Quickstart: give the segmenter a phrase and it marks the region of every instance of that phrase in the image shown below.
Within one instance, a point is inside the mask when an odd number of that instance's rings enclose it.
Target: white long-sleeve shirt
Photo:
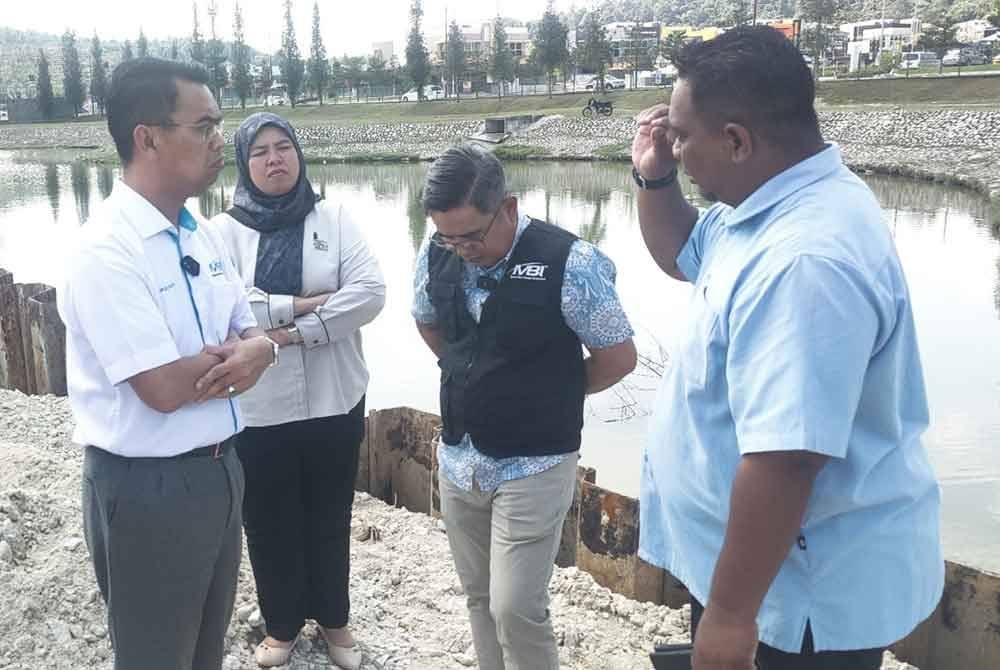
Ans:
[[[302,297],[333,292],[329,299],[313,312],[294,318],[293,306],[294,296],[267,293],[254,286],[259,234],[224,213],[213,218],[212,223],[218,227],[242,279],[254,314],[260,326],[266,330],[295,324],[303,337],[303,343],[282,347],[277,366],[267,369],[256,386],[241,395],[240,404],[246,425],[256,427],[348,413],[364,395],[369,377],[362,350],[361,327],[374,319],[385,305],[385,288],[383,275],[360,230],[342,206],[328,201],[320,201],[304,221]]]

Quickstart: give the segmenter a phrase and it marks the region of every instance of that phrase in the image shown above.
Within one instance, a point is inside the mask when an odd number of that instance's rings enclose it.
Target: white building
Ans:
[[[886,19],[876,19],[840,25],[840,31],[847,36],[847,52],[850,59],[850,71],[855,71],[861,64],[874,62],[880,51],[901,52],[905,46],[913,48],[921,32],[921,22],[918,18]]]
[[[958,23],[954,25],[956,39],[959,43],[966,44],[977,42],[990,37],[1000,32],[1000,28],[995,27],[992,23],[984,19],[975,19],[969,21]]]
[[[385,41],[381,42],[372,42],[372,56],[379,55],[383,61],[387,63],[391,61],[394,55],[394,43],[391,41]]]

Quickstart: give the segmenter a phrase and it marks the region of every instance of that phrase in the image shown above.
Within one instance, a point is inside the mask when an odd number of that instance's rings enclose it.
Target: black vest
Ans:
[[[462,281],[464,261],[455,254],[435,246],[430,246],[428,292],[445,345],[441,361],[441,409],[445,442],[455,444],[468,432],[477,450],[494,458],[563,454],[579,450],[586,383],[582,346],[576,334],[567,326],[562,315],[561,294],[566,260],[576,236],[555,226],[534,219],[517,241],[502,278],[484,303],[478,325],[468,311]]]

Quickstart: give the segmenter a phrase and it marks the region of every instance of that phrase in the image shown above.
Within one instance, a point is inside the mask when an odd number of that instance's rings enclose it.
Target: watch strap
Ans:
[[[632,175],[639,188],[645,190],[653,190],[663,188],[669,186],[677,181],[678,173],[678,169],[676,165],[666,176],[655,179],[647,179],[642,176],[633,165]]]

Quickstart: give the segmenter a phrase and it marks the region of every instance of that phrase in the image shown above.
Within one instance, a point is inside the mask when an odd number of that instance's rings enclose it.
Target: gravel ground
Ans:
[[[112,664],[104,608],[95,584],[80,524],[80,488],[81,450],[69,442],[72,419],[66,399],[0,391],[0,565],[0,670],[110,670]],[[442,524],[427,516],[393,508],[362,493],[355,503],[352,551],[352,625],[365,653],[364,670],[401,669],[456,670],[476,666],[461,588],[453,569]],[[556,570],[549,590],[562,667],[583,670],[620,670],[649,668],[646,654],[655,642],[688,640],[689,608],[677,610],[631,601],[595,584],[590,576],[573,568]],[[251,572],[244,552],[235,615],[228,631],[224,670],[254,668],[252,649],[262,637]],[[294,670],[329,668],[324,641],[310,625],[287,668]],[[883,670],[915,670],[886,654]]]

